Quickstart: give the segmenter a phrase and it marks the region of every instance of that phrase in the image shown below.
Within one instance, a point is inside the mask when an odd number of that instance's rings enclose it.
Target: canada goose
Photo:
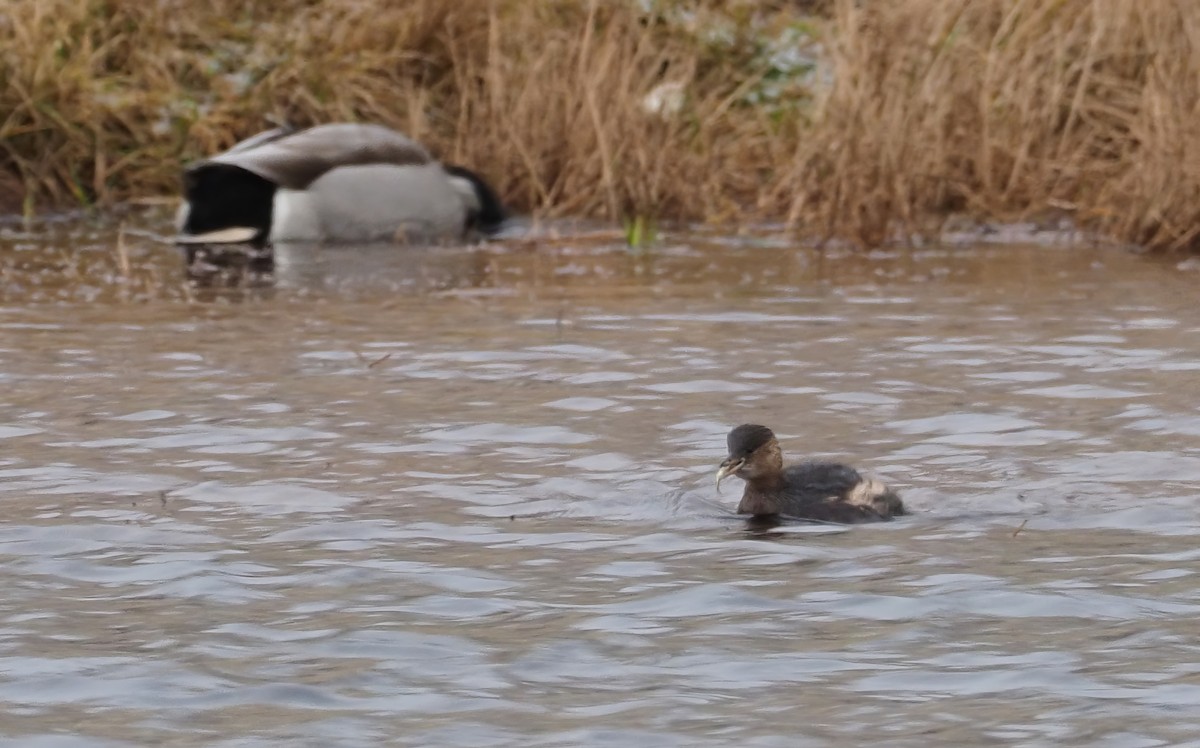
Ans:
[[[178,245],[246,244],[260,250],[277,241],[348,243],[383,241],[427,242],[465,239],[476,233],[491,234],[501,229],[507,215],[494,191],[477,175],[465,168],[438,163],[423,146],[395,131],[379,125],[338,123],[298,130],[279,128],[250,137],[224,152],[186,167],[184,174],[184,202],[178,214]]]

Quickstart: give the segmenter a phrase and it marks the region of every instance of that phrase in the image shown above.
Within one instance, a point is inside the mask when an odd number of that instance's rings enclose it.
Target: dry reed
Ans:
[[[413,0],[379,4],[360,0],[280,0],[269,4],[228,0],[41,0],[7,5],[0,18],[0,187],[0,206],[32,212],[71,203],[102,204],[176,190],[179,165],[263,128],[271,117],[299,125],[336,120],[376,121],[394,126],[425,142],[443,158],[480,169],[517,209],[547,216],[654,217],[724,223],[782,219],[805,235],[844,237],[872,246],[911,232],[931,232],[950,214],[1005,220],[1066,211],[1080,223],[1150,247],[1200,247],[1200,81],[1200,15],[1188,3],[1129,0],[836,0],[817,18],[807,3],[752,3],[741,0],[649,3],[618,0]],[[762,95],[780,74],[763,41],[796,29],[823,55],[815,75],[791,75],[781,98]],[[648,113],[644,99],[665,82],[688,92],[679,112]]]
[[[1200,98],[1195,71],[1200,68],[1200,13],[1187,2],[1144,3],[1137,0],[999,0],[947,2],[928,0],[870,4],[867,11],[846,0],[839,2],[830,53],[837,75],[835,86],[795,163],[796,185],[789,208],[789,217],[875,244],[899,227],[921,231],[929,221],[954,212],[1004,219],[1067,210],[1080,223],[1148,247],[1195,247],[1200,221],[1200,123],[1196,116]]]

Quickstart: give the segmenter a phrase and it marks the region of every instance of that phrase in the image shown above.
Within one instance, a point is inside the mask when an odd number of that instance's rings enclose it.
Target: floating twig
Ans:
[[[371,369],[391,358],[394,354],[390,352],[374,360],[369,360],[359,351],[355,350],[354,354],[359,361],[365,365],[367,369]]]

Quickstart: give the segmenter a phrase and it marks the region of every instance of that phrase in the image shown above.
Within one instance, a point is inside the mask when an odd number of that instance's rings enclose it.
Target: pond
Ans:
[[[1044,745],[1151,746],[1199,740],[1200,514],[1200,333],[1193,273],[1112,247],[1009,243],[864,252],[803,248],[768,230],[729,237],[667,233],[653,249],[631,253],[611,233],[583,231],[472,248],[320,250],[282,247],[276,282],[265,288],[202,292],[181,284],[179,257],[135,235],[68,224],[28,233],[12,225],[0,232],[0,497],[6,512],[0,531],[0,735],[21,746],[555,746]],[[763,422],[779,432],[786,455],[843,458],[899,487],[914,514],[892,523],[850,527],[795,525],[762,534],[734,515],[740,481],[712,488],[727,430],[740,422]]]

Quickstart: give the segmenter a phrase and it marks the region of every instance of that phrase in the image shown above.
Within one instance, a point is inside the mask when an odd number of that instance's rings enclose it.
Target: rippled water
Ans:
[[[131,269],[113,264],[111,236],[102,232],[66,257],[56,241],[0,240],[7,271],[0,315],[0,715],[0,736],[20,746],[552,746],[1047,745],[1146,746],[1200,742],[1200,546],[1200,332],[1193,274],[1114,250],[1008,246],[853,255],[793,248],[782,238],[669,238],[654,252],[634,257],[602,241],[567,240],[406,253],[296,252],[282,263],[275,288],[199,297],[175,283],[178,259],[133,240]],[[798,526],[756,535],[731,513],[737,489],[717,497],[711,483],[727,429],[746,420],[773,425],[790,454],[846,458],[898,485],[916,514],[891,524],[853,527]]]

